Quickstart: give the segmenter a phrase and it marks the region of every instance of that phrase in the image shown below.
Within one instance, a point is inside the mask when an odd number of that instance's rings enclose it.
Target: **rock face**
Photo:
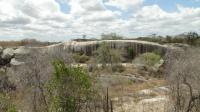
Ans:
[[[94,41],[82,42],[70,41],[63,43],[61,43],[44,47],[34,47],[30,48],[24,47],[20,47],[15,50],[13,48],[9,48],[3,49],[4,48],[0,47],[0,66],[5,66],[5,65],[10,63],[12,58],[12,65],[17,65],[20,63],[22,63],[23,59],[24,56],[29,54],[30,51],[34,49],[40,50],[43,52],[63,52],[63,51],[67,53],[68,52],[77,52],[84,53],[87,55],[92,55],[98,48],[102,42],[104,42],[108,43],[109,46],[114,49],[123,49],[127,50],[130,48],[133,50],[134,56],[147,52],[151,52],[155,50],[159,51],[164,54],[168,47],[168,46],[161,45],[156,43],[143,41],[133,40],[103,40],[101,41]]]
[[[109,44],[111,48],[118,49],[120,48],[127,49],[131,48],[133,51],[134,55],[136,55],[147,52],[151,52],[155,50],[157,50],[164,54],[167,48],[167,46],[161,45],[156,43],[143,41],[133,40],[104,40],[102,41],[95,41],[81,42],[77,42],[73,41],[64,43],[64,49],[67,49],[73,52],[80,52],[84,53],[88,55],[92,55],[94,51],[96,51],[102,42],[105,42]]]
[[[20,65],[25,63],[23,62],[21,62],[25,56],[26,55],[28,54],[31,49],[29,48],[24,47],[20,47],[15,50],[13,49],[15,48],[9,48],[3,49],[1,46],[0,49],[0,67],[12,65],[15,66]]]
[[[0,54],[1,54],[0,57],[0,68],[4,66],[6,66],[10,64],[10,61],[13,56],[14,56],[14,50],[11,48],[5,48],[7,49],[0,48],[1,53]]]
[[[143,41],[133,40],[104,40],[100,41],[88,41],[84,42],[70,41],[53,45],[48,46],[44,47],[34,47],[34,49],[40,49],[46,52],[49,52],[59,50],[63,50],[63,49],[67,51],[75,52],[84,53],[87,55],[91,55],[97,50],[101,43],[105,42],[108,43],[109,46],[114,49],[123,49],[127,50],[131,48],[133,51],[133,55],[135,56],[146,52],[159,51],[163,54],[164,54],[169,47],[165,45],[161,45],[157,43]]]

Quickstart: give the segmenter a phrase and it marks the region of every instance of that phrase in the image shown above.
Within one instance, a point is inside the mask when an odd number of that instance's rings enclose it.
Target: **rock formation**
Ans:
[[[4,48],[0,47],[0,67],[8,65],[10,65],[10,64],[15,66],[18,65],[23,64],[23,57],[27,55],[31,50],[36,49],[46,53],[51,52],[59,52],[57,51],[66,52],[74,52],[85,53],[85,54],[90,56],[91,55],[96,51],[102,42],[104,42],[108,43],[109,46],[114,49],[123,49],[128,50],[128,48],[131,48],[132,49],[135,56],[146,52],[158,51],[164,54],[165,52],[169,47],[164,45],[161,45],[156,43],[143,41],[133,40],[103,40],[101,41],[92,41],[82,42],[70,41],[62,43],[52,45],[43,47],[20,47],[16,49],[17,48],[8,48],[2,49]]]
[[[82,42],[78,42],[74,41],[63,43],[64,45],[64,49],[67,49],[73,52],[79,52],[84,53],[88,55],[92,55],[94,51],[96,51],[102,42],[105,42],[109,44],[111,48],[115,49],[119,49],[122,48],[127,50],[128,48],[132,48],[134,52],[135,56],[136,55],[147,52],[151,52],[155,50],[157,50],[161,52],[163,55],[167,48],[167,46],[161,45],[156,43],[143,41],[133,40],[104,40],[102,41],[94,41]]]
[[[0,48],[1,53],[0,51],[0,68],[6,66],[14,65],[15,66],[22,64],[24,63],[19,61],[23,61],[24,56],[29,53],[30,48],[20,47],[19,48],[15,49],[17,48],[4,48],[6,49]]]

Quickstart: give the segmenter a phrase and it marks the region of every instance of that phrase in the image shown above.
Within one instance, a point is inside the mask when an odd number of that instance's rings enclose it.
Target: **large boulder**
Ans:
[[[11,59],[14,55],[14,49],[10,48],[6,48],[5,50],[4,48],[2,55],[1,54],[2,59]]]
[[[29,49],[23,46],[18,48],[14,51],[15,56],[16,55],[24,55],[29,53],[30,52]]]
[[[26,58],[30,53],[30,48],[24,47],[20,47],[18,48],[14,51],[15,59],[16,60],[20,62],[25,60]]]

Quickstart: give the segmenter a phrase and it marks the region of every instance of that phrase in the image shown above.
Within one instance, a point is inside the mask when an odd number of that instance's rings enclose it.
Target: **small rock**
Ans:
[[[170,92],[170,90],[166,87],[156,87],[158,88],[153,88],[152,90],[160,94],[166,94]]]
[[[1,74],[1,73],[5,73],[6,72],[6,68],[2,67],[0,69],[0,76]]]
[[[16,66],[24,64],[24,62],[20,62],[18,61],[14,58],[12,59],[11,60],[10,64],[14,66]]]
[[[144,89],[146,90],[142,90],[138,92],[138,95],[142,97],[146,96],[150,96],[154,94],[156,94],[153,90],[149,89]]]

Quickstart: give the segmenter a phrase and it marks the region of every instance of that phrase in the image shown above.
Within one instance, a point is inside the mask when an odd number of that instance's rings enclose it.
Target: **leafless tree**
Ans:
[[[10,70],[8,74],[10,75],[12,81],[14,81],[17,86],[17,90],[18,92],[17,94],[23,95],[19,97],[23,100],[21,100],[19,105],[23,105],[29,112],[48,112],[48,101],[46,97],[44,96],[46,95],[45,84],[53,73],[53,68],[51,64],[52,61],[56,59],[65,60],[66,64],[71,62],[72,59],[69,54],[60,47],[61,48],[51,49],[38,49],[40,48],[35,49],[31,49],[31,50],[28,56],[23,57],[24,59],[22,60],[26,63],[23,65],[19,65],[21,66],[14,67]]]
[[[179,112],[200,112],[200,66],[199,68],[200,62],[200,52],[199,48],[189,48],[185,50],[175,51],[169,51],[167,54],[167,64],[166,68],[167,72],[166,71],[168,78],[169,82],[172,92],[171,96],[173,107],[170,111]]]

